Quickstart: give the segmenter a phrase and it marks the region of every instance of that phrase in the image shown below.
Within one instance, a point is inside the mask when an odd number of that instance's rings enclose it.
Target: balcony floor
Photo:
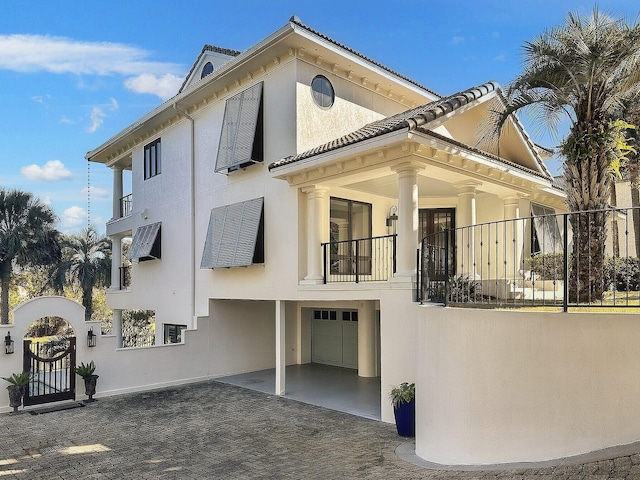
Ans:
[[[381,416],[380,404],[381,386],[380,377],[370,378],[358,377],[356,370],[312,363],[308,364],[287,366],[285,375],[286,389],[285,397],[300,401],[309,404],[325,407],[330,409],[376,420],[380,420]],[[275,368],[254,372],[217,378],[217,381],[271,394],[275,393]]]

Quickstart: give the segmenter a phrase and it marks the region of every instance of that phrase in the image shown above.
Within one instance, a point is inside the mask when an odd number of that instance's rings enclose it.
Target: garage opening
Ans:
[[[322,364],[354,369],[358,369],[358,310],[324,309],[314,309],[312,319],[312,362]]]

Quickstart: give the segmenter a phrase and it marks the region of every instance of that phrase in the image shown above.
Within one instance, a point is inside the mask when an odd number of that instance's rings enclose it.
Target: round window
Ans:
[[[207,62],[204,66],[201,73],[201,79],[205,77],[213,72],[214,68],[211,62]]]
[[[317,105],[324,108],[328,108],[333,105],[335,96],[333,87],[328,79],[322,75],[318,75],[312,80],[311,85],[312,95],[314,100]]]

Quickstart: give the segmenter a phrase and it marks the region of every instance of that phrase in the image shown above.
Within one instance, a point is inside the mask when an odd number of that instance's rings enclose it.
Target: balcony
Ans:
[[[343,241],[335,241],[322,243],[323,257],[323,271],[324,283],[356,282],[388,281],[396,271],[396,234],[384,236]]]
[[[120,198],[120,218],[129,217],[132,213],[132,194],[129,194],[125,196]]]

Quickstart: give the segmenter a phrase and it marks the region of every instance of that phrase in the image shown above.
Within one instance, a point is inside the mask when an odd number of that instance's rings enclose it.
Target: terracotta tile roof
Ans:
[[[315,30],[303,23],[301,21],[297,16],[291,16],[290,22],[308,31],[348,52],[353,54],[374,65],[392,74],[397,77],[402,79],[438,97],[442,97],[432,90],[401,74],[356,51],[337,41]]]
[[[191,76],[198,62],[204,53],[208,51],[221,54],[230,56],[235,57],[241,54],[243,52],[236,50],[223,48],[207,44],[205,44],[193,65],[190,70],[186,76],[178,92],[181,93],[185,87],[187,82]]]
[[[498,88],[497,83],[489,82],[479,86],[460,92],[433,102],[428,103],[369,124],[351,133],[302,153],[273,162],[269,166],[269,170],[291,164],[301,160],[325,153],[402,129],[415,130],[422,125],[448,114],[465,105],[484,96]]]

